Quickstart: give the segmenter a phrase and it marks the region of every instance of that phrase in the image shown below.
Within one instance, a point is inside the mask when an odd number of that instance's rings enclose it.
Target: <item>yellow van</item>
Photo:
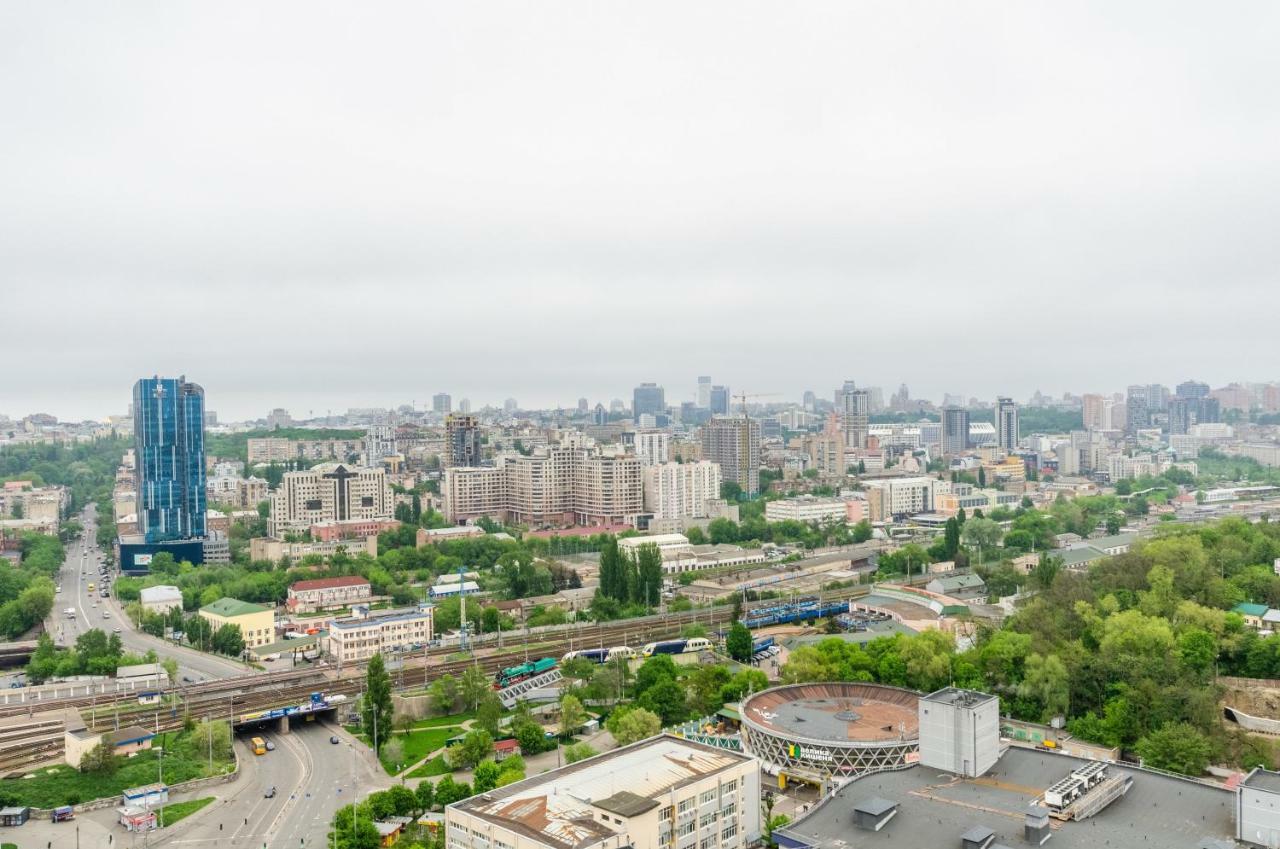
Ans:
[[[254,737],[251,741],[252,748],[255,755],[264,755],[267,751],[264,739],[259,737]]]

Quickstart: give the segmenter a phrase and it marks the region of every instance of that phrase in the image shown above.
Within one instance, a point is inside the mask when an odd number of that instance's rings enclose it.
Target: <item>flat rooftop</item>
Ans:
[[[1250,773],[1242,783],[1246,786],[1280,794],[1280,772],[1270,771],[1262,768],[1258,768]]]
[[[747,699],[742,706],[742,717],[777,734],[837,744],[912,739],[918,736],[918,695],[909,691],[869,684],[849,683],[824,683],[781,687],[764,691]]]
[[[902,771],[870,774],[850,782],[782,833],[810,847],[886,846],[941,847],[959,845],[961,835],[978,826],[993,829],[998,844],[1025,846],[1022,824],[1030,803],[1051,784],[1089,761],[1016,747],[1009,749],[992,770],[979,779],[964,779],[919,765]],[[1205,838],[1224,840],[1234,836],[1234,794],[1224,788],[1113,765],[1109,768],[1133,777],[1132,789],[1095,816],[1079,822],[1050,821],[1054,836],[1048,845],[1057,849],[1152,849],[1156,847],[1196,847]],[[875,796],[898,803],[898,815],[878,833],[850,827],[855,806]]]
[[[450,807],[519,833],[537,842],[568,849],[595,844],[617,833],[593,817],[592,808],[597,807],[629,816],[652,807],[651,802],[671,790],[727,768],[751,762],[751,757],[670,736],[662,735],[470,798]]]

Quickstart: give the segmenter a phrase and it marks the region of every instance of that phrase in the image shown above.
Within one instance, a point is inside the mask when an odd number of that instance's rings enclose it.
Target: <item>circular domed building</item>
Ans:
[[[866,773],[907,766],[918,761],[918,693],[900,688],[866,683],[831,682],[780,686],[756,693],[743,702],[740,713],[743,748],[760,760],[767,773],[791,772],[843,779]]]

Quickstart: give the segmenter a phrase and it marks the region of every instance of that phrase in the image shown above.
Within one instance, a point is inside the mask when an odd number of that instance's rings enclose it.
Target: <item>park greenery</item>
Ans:
[[[113,675],[118,667],[149,663],[163,663],[171,682],[176,674],[177,664],[172,658],[159,659],[154,649],[142,655],[125,653],[120,635],[106,633],[96,628],[80,634],[71,648],[57,648],[48,633],[41,634],[27,668],[27,676],[32,683],[40,683],[53,679],[62,679],[80,675]]]

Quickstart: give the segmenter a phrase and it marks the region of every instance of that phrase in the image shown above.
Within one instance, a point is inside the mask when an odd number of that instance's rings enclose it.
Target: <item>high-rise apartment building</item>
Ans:
[[[1111,428],[1110,415],[1110,409],[1113,400],[1100,395],[1091,393],[1082,395],[1082,413],[1083,425],[1086,430],[1106,430]]]
[[[942,415],[942,445],[943,453],[949,455],[959,454],[968,449],[970,441],[970,416],[967,409],[952,406],[944,408]]]
[[[308,470],[287,472],[272,496],[269,523],[269,534],[277,539],[285,533],[307,531],[311,525],[322,522],[390,518],[394,509],[393,496],[384,470],[379,468],[350,468],[343,464],[329,463],[315,466]]]
[[[458,404],[458,411],[465,415],[471,413],[471,402],[469,398],[461,398]]]
[[[185,376],[174,379],[157,377],[139,379],[133,387],[138,532],[147,544],[206,537],[206,472],[204,442],[204,390],[199,385],[187,382]]]
[[[714,417],[702,426],[702,457],[716,463],[720,466],[723,481],[737,484],[747,495],[754,496],[759,494],[760,441],[761,437],[760,423],[752,418],[736,417]]]
[[[516,413],[519,409],[517,400],[513,398],[506,398],[503,403],[503,412],[509,415]]]
[[[717,385],[711,388],[709,399],[709,407],[711,415],[717,415],[724,416],[730,414],[730,391],[727,386]]]
[[[998,398],[995,412],[996,416],[997,446],[1006,451],[1013,451],[1017,448],[1019,436],[1018,405],[1010,398],[1005,397]]]
[[[691,463],[665,462],[647,467],[644,471],[644,498],[645,510],[653,515],[653,519],[705,518],[709,516],[708,502],[720,499],[721,470],[717,464],[705,460]]]
[[[432,399],[433,411],[438,414],[446,415],[452,411],[451,396],[447,393],[436,393]]]
[[[711,376],[699,376],[697,379],[697,406],[705,409],[709,407],[711,402],[712,380]]]
[[[842,425],[846,447],[866,448],[869,430],[870,394],[867,390],[851,389],[843,394],[841,401]]]
[[[641,416],[647,414],[655,416],[665,413],[664,389],[654,383],[643,383],[633,390],[633,403],[632,408],[634,421],[639,422]]]
[[[486,516],[536,527],[568,525],[634,524],[644,511],[642,470],[639,458],[628,455],[604,455],[595,450],[583,448],[553,447],[528,456],[502,456],[493,467],[458,467],[445,470],[441,486],[445,515],[451,522],[461,522]]]
[[[1133,436],[1139,430],[1150,426],[1150,411],[1148,403],[1148,394],[1145,386],[1130,386],[1127,391],[1125,407],[1126,414],[1125,423],[1125,433]]]
[[[664,463],[669,459],[670,447],[670,433],[660,430],[641,430],[634,433],[634,450],[643,467],[647,467],[660,463]]]
[[[444,468],[475,466],[480,465],[482,457],[478,419],[472,415],[451,414],[446,417],[445,427],[446,431],[445,450],[441,458]]]
[[[279,428],[287,428],[292,426],[292,421],[291,416],[287,409],[281,408],[274,408],[268,415],[266,419],[267,428],[271,430]]]

